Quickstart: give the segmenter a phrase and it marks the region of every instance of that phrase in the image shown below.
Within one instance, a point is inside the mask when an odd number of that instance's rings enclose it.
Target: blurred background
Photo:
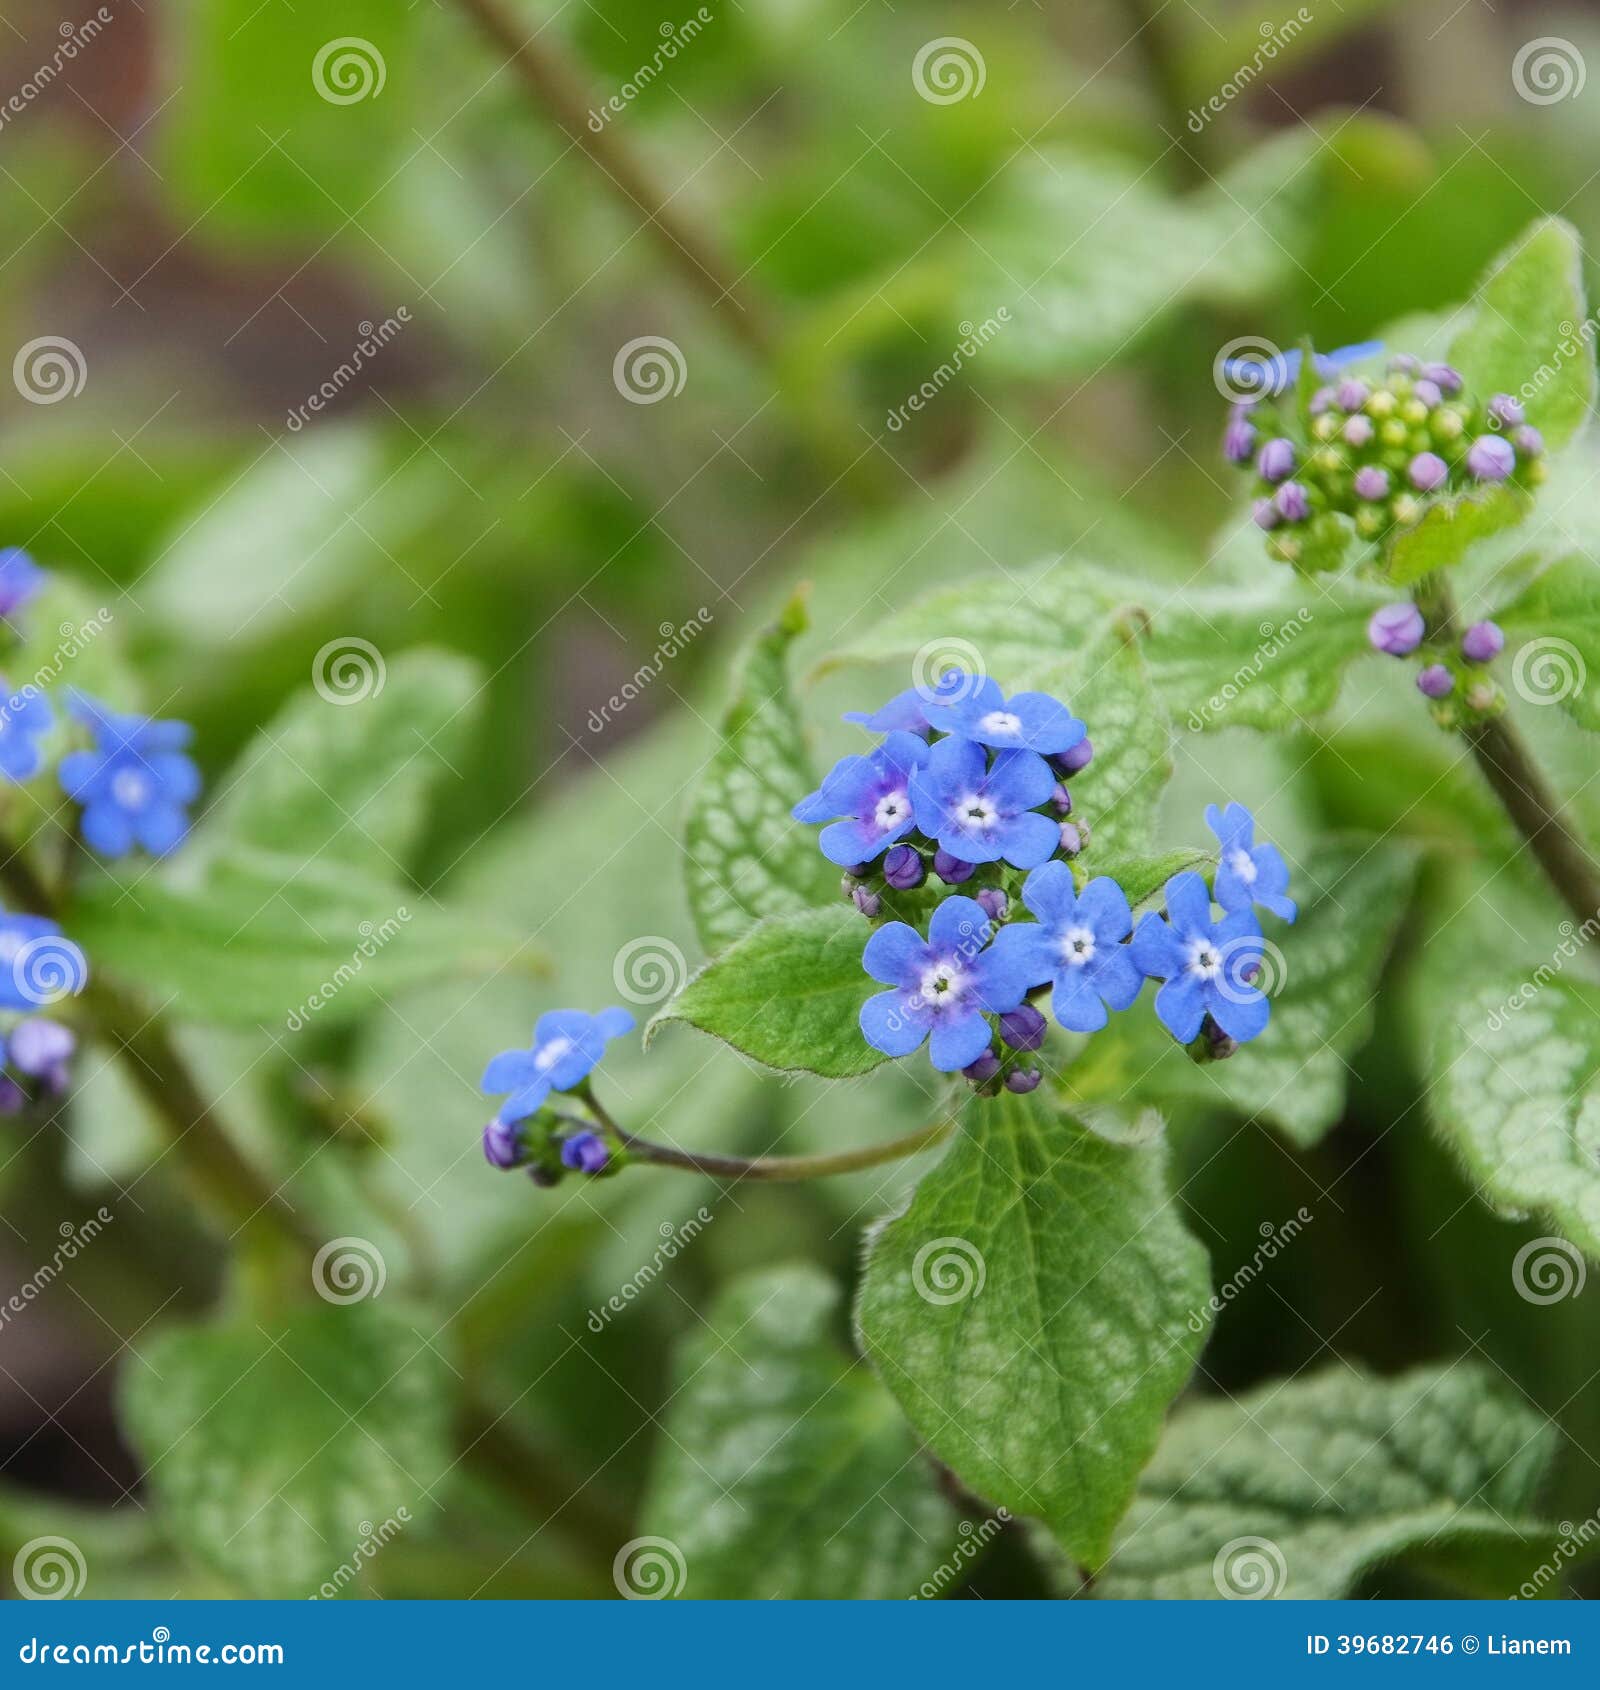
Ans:
[[[431,1304],[460,1367],[485,1379],[584,1501],[627,1519],[646,1477],[669,1345],[713,1287],[742,1266],[802,1255],[850,1280],[862,1226],[898,1200],[914,1167],[797,1191],[745,1191],[628,1314],[593,1335],[584,1320],[712,1190],[665,1173],[544,1195],[482,1166],[477,1072],[550,1004],[612,1002],[619,955],[643,937],[693,963],[676,838],[737,649],[800,579],[813,583],[809,663],[930,583],[1066,553],[1176,581],[1228,568],[1238,489],[1219,463],[1215,350],[1240,335],[1335,346],[1462,299],[1487,260],[1537,214],[1557,211],[1600,239],[1600,8],[1470,0],[949,4],[875,0],[339,0],[313,8],[280,0],[5,0],[0,46],[0,363],[0,544],[19,545],[111,608],[145,675],[146,706],[199,724],[197,755],[214,781],[336,638],[457,651],[482,665],[481,716],[450,759],[413,866],[418,897],[447,890],[535,941],[554,961],[553,983],[494,975],[387,1003],[355,1030],[187,1035],[192,1056],[236,1104],[252,1148],[340,1229],[381,1240],[396,1284]],[[1349,1056],[1349,1118],[1314,1151],[1293,1151],[1253,1121],[1212,1155],[1197,1119],[1187,1200],[1218,1260],[1243,1258],[1259,1226],[1340,1180],[1353,1199],[1223,1317],[1205,1365],[1230,1390],[1343,1354],[1394,1369],[1477,1343],[1552,1410],[1586,1381],[1596,1322],[1574,1303],[1523,1338],[1509,1286],[1477,1264],[1495,1221],[1423,1132],[1388,1134],[1419,1089],[1380,1033]],[[77,1101],[69,1129],[16,1143],[1,1175],[0,1280],[32,1271],[30,1236],[137,1182],[141,1210],[0,1341],[0,1477],[19,1494],[140,1511],[140,1472],[117,1427],[116,1384],[150,1325],[212,1304],[225,1252],[154,1151],[136,1104],[109,1079]],[[683,1034],[616,1063],[619,1107],[639,1127],[709,1146],[799,1149],[879,1137],[926,1106],[915,1082],[779,1088]],[[507,1501],[467,1486],[450,1500],[452,1534],[385,1552],[384,1594],[573,1594],[607,1583],[580,1532],[527,1533]],[[1291,851],[1336,803],[1313,770],[1279,804]],[[807,694],[823,754],[842,706],[877,703],[877,677]],[[1032,1573],[1009,1546],[975,1576],[989,1592],[1026,1593]],[[1184,752],[1179,803],[1202,791],[1203,768]],[[1303,770],[1315,745],[1271,753]]]

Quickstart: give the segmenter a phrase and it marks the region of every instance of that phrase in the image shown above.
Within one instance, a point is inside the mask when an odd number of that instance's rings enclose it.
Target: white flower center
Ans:
[[[874,812],[874,823],[879,830],[887,831],[897,827],[905,820],[909,808],[906,793],[901,790],[884,795],[878,802]]]
[[[1081,968],[1094,958],[1096,946],[1093,930],[1079,924],[1068,929],[1062,935],[1060,941],[1060,953],[1064,962],[1070,967]]]
[[[969,827],[981,830],[990,828],[998,818],[997,809],[991,800],[979,794],[972,794],[962,800],[957,808],[959,819]]]
[[[1014,737],[1020,734],[1022,725],[1018,716],[1008,711],[996,710],[988,713],[981,719],[980,729],[989,736],[1005,736]]]
[[[558,1036],[540,1047],[535,1054],[534,1063],[535,1067],[542,1072],[547,1072],[559,1062],[574,1048],[572,1039],[563,1036]]]
[[[951,960],[941,960],[930,966],[923,974],[919,988],[919,996],[925,1006],[937,1012],[949,1008],[959,1000],[965,988],[961,972]]]
[[[1188,967],[1193,976],[1205,981],[1215,980],[1219,977],[1222,967],[1222,959],[1219,947],[1209,939],[1201,938],[1193,941],[1190,946]]]
[[[1250,854],[1241,848],[1237,848],[1229,854],[1228,862],[1234,873],[1245,886],[1254,885],[1258,876],[1258,870]]]
[[[147,803],[150,795],[150,782],[144,774],[132,768],[125,768],[118,771],[113,777],[110,784],[111,795],[119,807],[129,810],[141,808]]]

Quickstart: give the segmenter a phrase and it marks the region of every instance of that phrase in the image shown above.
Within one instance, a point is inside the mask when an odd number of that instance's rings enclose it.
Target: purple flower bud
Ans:
[[[1511,437],[1515,449],[1528,457],[1535,458],[1544,453],[1545,445],[1543,437],[1539,429],[1531,425],[1525,425],[1515,429]]]
[[[1341,431],[1342,437],[1346,444],[1358,448],[1368,445],[1373,438],[1375,430],[1372,420],[1363,413],[1349,417]]]
[[[1503,428],[1514,428],[1524,423],[1525,413],[1522,404],[1510,395],[1502,393],[1492,396],[1486,408],[1487,416],[1491,425]]]
[[[985,887],[976,894],[976,901],[994,923],[1003,921],[1009,907],[1009,902],[1005,893],[997,887]]]
[[[1070,815],[1072,808],[1072,800],[1068,788],[1063,784],[1058,783],[1054,788],[1050,800],[1053,807],[1060,816],[1064,817]]]
[[[1444,395],[1454,396],[1462,390],[1463,380],[1459,372],[1449,365],[1441,363],[1431,363],[1424,366],[1423,375],[1438,386]]]
[[[1254,450],[1257,432],[1246,407],[1235,407],[1226,426],[1223,441],[1223,453],[1228,460],[1236,464],[1243,464],[1249,461]]]
[[[1418,673],[1416,684],[1419,690],[1427,697],[1437,699],[1447,696],[1454,689],[1455,679],[1450,670],[1441,664],[1434,664],[1426,667]]]
[[[1094,753],[1092,741],[1085,737],[1067,751],[1051,755],[1048,760],[1059,774],[1069,777],[1080,772],[1091,763]]]
[[[1366,382],[1352,378],[1343,381],[1338,384],[1336,397],[1339,407],[1347,413],[1358,412],[1366,403],[1371,391]]]
[[[1007,1045],[1016,1050],[1031,1051],[1039,1049],[1043,1044],[1047,1028],[1046,1018],[1038,1009],[1028,1003],[1000,1016],[999,1023],[1001,1036]]]
[[[1420,644],[1426,631],[1423,616],[1414,604],[1403,601],[1380,607],[1370,618],[1367,630],[1369,642],[1375,650],[1389,655],[1404,656],[1415,650]]]
[[[1312,416],[1320,415],[1327,411],[1334,400],[1336,391],[1334,387],[1330,385],[1321,388],[1316,391],[1309,403],[1309,411]]]
[[[963,1074],[976,1085],[985,1084],[995,1076],[1000,1066],[999,1058],[990,1049],[963,1070]]]
[[[903,891],[915,889],[922,884],[926,876],[926,869],[921,855],[914,848],[903,845],[895,845],[884,856],[883,871],[886,884],[894,889]]]
[[[1027,1094],[1038,1088],[1042,1080],[1042,1073],[1038,1068],[1025,1070],[1015,1069],[1008,1073],[1004,1082],[1007,1090],[1019,1094]]]
[[[1414,456],[1408,465],[1407,474],[1411,485],[1419,491],[1430,492],[1444,484],[1448,477],[1448,467],[1444,459],[1435,453],[1425,451]]]
[[[1275,497],[1275,504],[1281,516],[1286,520],[1293,522],[1304,520],[1310,514],[1310,501],[1308,491],[1304,485],[1295,481],[1289,481],[1280,486]]]
[[[486,1160],[493,1166],[500,1169],[509,1169],[517,1166],[523,1160],[519,1134],[516,1126],[504,1124],[494,1118],[483,1128],[482,1145]]]
[[[593,1131],[579,1131],[562,1141],[560,1153],[561,1162],[567,1168],[590,1174],[599,1173],[609,1163],[610,1153],[604,1141]]]
[[[25,1106],[27,1101],[26,1094],[11,1076],[0,1074],[0,1116],[7,1116],[19,1113]]]
[[[881,899],[879,895],[868,891],[863,887],[858,886],[853,889],[852,898],[855,906],[861,914],[869,919],[875,919],[881,911]]]
[[[1387,471],[1375,465],[1367,465],[1360,469],[1354,477],[1354,490],[1359,498],[1370,501],[1378,501],[1387,497],[1390,487],[1390,478]]]
[[[1466,458],[1467,470],[1477,479],[1483,481],[1500,481],[1509,476],[1515,466],[1515,450],[1509,442],[1497,436],[1483,435],[1477,438],[1469,449]]]
[[[1416,382],[1413,388],[1413,396],[1430,410],[1443,402],[1444,396],[1439,386],[1433,381],[1425,379]]]
[[[933,867],[934,872],[941,881],[949,885],[957,885],[962,884],[971,878],[975,871],[974,865],[957,858],[941,848],[936,851]]]
[[[1420,361],[1414,356],[1409,354],[1397,354],[1389,361],[1388,370],[1393,373],[1416,375],[1421,369]]]
[[[1254,523],[1262,530],[1269,531],[1276,526],[1281,520],[1273,500],[1269,498],[1261,498],[1254,502],[1252,515]]]
[[[1257,470],[1263,479],[1272,482],[1281,482],[1293,472],[1296,460],[1296,453],[1291,442],[1280,437],[1267,441],[1257,456]]]
[[[552,1188],[558,1184],[560,1178],[553,1170],[537,1164],[528,1168],[528,1175],[534,1185],[543,1188]]]
[[[1464,634],[1461,647],[1463,655],[1468,661],[1479,663],[1491,662],[1504,649],[1505,637],[1501,628],[1493,621],[1485,620],[1472,624]]]
[[[1063,821],[1060,827],[1060,849],[1070,858],[1079,854],[1083,848],[1084,841],[1078,826],[1070,821]]]
[[[69,1028],[45,1017],[34,1016],[21,1021],[13,1030],[7,1045],[6,1060],[22,1074],[32,1077],[44,1077],[67,1062],[75,1050],[76,1040]]]

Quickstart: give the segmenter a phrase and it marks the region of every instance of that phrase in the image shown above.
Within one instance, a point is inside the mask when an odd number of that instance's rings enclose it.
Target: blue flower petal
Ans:
[[[1048,861],[1060,845],[1061,837],[1059,825],[1049,817],[1029,811],[1000,824],[994,831],[1000,835],[1000,853],[1006,861],[1023,870],[1033,869]]]
[[[1051,925],[1069,923],[1076,915],[1077,897],[1073,875],[1068,864],[1060,860],[1041,865],[1029,875],[1022,889],[1022,902],[1042,922]]]
[[[629,1012],[617,1005],[600,1010],[594,1018],[595,1026],[603,1038],[608,1040],[623,1036],[633,1031],[636,1025],[635,1017]]]
[[[1211,924],[1211,894],[1203,878],[1197,872],[1185,871],[1170,878],[1165,885],[1166,906],[1172,927],[1181,936],[1191,936],[1209,931]]]
[[[1055,775],[1041,756],[1030,750],[1002,750],[997,752],[987,782],[987,791],[1003,811],[1028,810],[1046,802],[1052,795],[1056,782]]]
[[[519,1089],[534,1082],[539,1076],[533,1051],[520,1049],[501,1052],[489,1061],[479,1087],[486,1094],[501,1094]]]
[[[1178,975],[1184,968],[1186,956],[1183,944],[1169,923],[1156,914],[1148,914],[1141,921],[1130,943],[1129,949],[1133,962],[1148,978],[1167,979]]]
[[[929,949],[915,929],[903,922],[892,922],[874,930],[863,951],[863,968],[871,978],[890,985],[912,984],[929,962]]]
[[[1155,1001],[1156,1013],[1171,1035],[1180,1043],[1187,1044],[1198,1035],[1207,1009],[1206,994],[1200,982],[1191,975],[1185,974],[1166,981],[1157,993]]]
[[[935,910],[930,922],[929,937],[932,948],[942,954],[975,955],[989,938],[990,918],[981,905],[974,899],[961,894],[944,899]]]
[[[1023,995],[1033,986],[1044,984],[1052,978],[1056,964],[1056,951],[1049,929],[1035,922],[1011,922],[1001,927],[984,955],[984,959],[994,959],[991,965],[997,970],[1004,969],[1008,980],[1021,979],[1025,981]]]
[[[1107,1024],[1108,1015],[1099,993],[1090,983],[1085,967],[1068,967],[1061,970],[1055,977],[1052,992],[1052,1010],[1059,1024],[1069,1031],[1084,1033],[1098,1031]]]
[[[1132,931],[1133,919],[1126,895],[1116,881],[1105,875],[1090,879],[1079,896],[1076,913],[1077,917],[1091,927],[1100,945],[1120,943]]]
[[[1134,960],[1129,946],[1118,944],[1110,948],[1099,950],[1087,970],[1095,989],[1112,1009],[1120,1011],[1129,1008],[1138,997],[1144,983],[1144,976]]]
[[[1266,1028],[1270,1015],[1270,1001],[1260,992],[1248,992],[1235,985],[1230,985],[1226,991],[1214,990],[1208,994],[1208,1008],[1213,1018],[1224,1033],[1241,1043],[1254,1039]]]
[[[930,1039],[930,1059],[935,1069],[947,1072],[958,1071],[975,1061],[990,1047],[992,1036],[989,1026],[981,1014],[974,1011],[967,1014],[946,1014],[935,1020]]]
[[[903,1057],[916,1051],[928,1033],[928,1011],[904,991],[892,990],[873,995],[863,1004],[859,1013],[860,1028],[869,1045],[892,1057]]]

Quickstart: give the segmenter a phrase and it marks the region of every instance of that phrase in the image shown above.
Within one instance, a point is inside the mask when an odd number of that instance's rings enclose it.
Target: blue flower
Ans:
[[[1165,888],[1167,919],[1151,914],[1141,922],[1131,942],[1132,957],[1146,976],[1165,981],[1154,999],[1157,1014],[1174,1038],[1185,1045],[1197,1036],[1208,1013],[1225,1034],[1241,1043],[1256,1037],[1268,1024],[1270,1002],[1251,982],[1262,962],[1262,937],[1254,915],[1247,909],[1234,911],[1213,923],[1210,892],[1201,876],[1191,871],[1172,876]]]
[[[990,920],[976,900],[958,895],[947,898],[933,912],[927,942],[907,923],[892,922],[874,932],[865,949],[862,963],[869,976],[894,989],[870,997],[860,1011],[860,1027],[869,1044],[892,1057],[909,1055],[928,1039],[933,1067],[952,1073],[976,1061],[989,1047],[992,1034],[984,1013],[1005,1013],[1021,1005],[1030,984],[1015,945],[984,948],[991,932]]]
[[[1144,976],[1124,943],[1134,926],[1127,898],[1116,882],[1106,876],[1093,879],[1077,894],[1071,870],[1065,862],[1048,862],[1027,877],[1021,900],[1039,920],[1007,929],[1025,960],[1031,985],[1052,982],[1052,1007],[1059,1025],[1073,1032],[1093,1032],[1107,1025],[1107,1008],[1126,1010],[1142,990]]]
[[[560,1150],[560,1159],[563,1165],[570,1169],[592,1174],[602,1171],[610,1160],[610,1153],[603,1139],[593,1131],[585,1130],[572,1134],[563,1141]]]
[[[949,704],[928,706],[925,714],[932,729],[999,749],[1024,749],[1043,754],[1065,753],[1086,738],[1086,727],[1059,701],[1041,692],[1023,692],[1008,700],[995,680],[985,678]]]
[[[538,1111],[551,1091],[568,1091],[581,1083],[601,1060],[607,1041],[630,1032],[635,1024],[632,1014],[613,1006],[593,1016],[578,1010],[552,1010],[541,1016],[535,1027],[531,1049],[502,1052],[489,1062],[480,1085],[485,1094],[511,1093],[498,1111],[496,1121],[508,1126]]]
[[[1027,750],[1001,750],[988,767],[983,747],[973,741],[951,737],[933,746],[925,765],[913,775],[910,789],[917,827],[951,856],[971,865],[1004,860],[1023,870],[1037,867],[1055,852],[1061,837],[1058,823],[1034,810],[1051,799],[1056,784],[1054,775],[1042,756]]]
[[[106,857],[121,857],[137,845],[157,855],[167,854],[182,841],[190,825],[184,808],[198,796],[201,782],[194,762],[183,752],[193,735],[188,723],[156,720],[137,715],[116,713],[80,693],[71,699],[72,714],[92,730],[95,749],[74,751],[62,759],[58,774],[66,795],[84,806],[81,827],[86,844]]]
[[[52,921],[37,915],[0,913],[0,1011],[30,1011],[82,990],[88,979],[87,963],[80,948]]]
[[[880,733],[902,731],[925,734],[930,730],[925,711],[927,706],[939,704],[962,694],[971,683],[968,677],[958,669],[945,670],[934,687],[918,685],[898,694],[875,712],[844,712],[843,721]]]
[[[14,547],[0,549],[0,619],[8,618],[27,604],[44,586],[48,578],[47,572],[40,568],[25,550]]]
[[[891,732],[883,745],[865,756],[851,755],[840,760],[818,788],[794,806],[792,813],[796,820],[811,823],[843,817],[824,828],[819,838],[820,848],[829,861],[844,867],[873,860],[913,827],[910,785],[915,771],[929,759],[929,746],[913,732]]]
[[[1207,807],[1206,822],[1218,839],[1221,849],[1215,884],[1216,901],[1229,912],[1260,905],[1287,922],[1295,922],[1298,905],[1286,895],[1290,873],[1278,849],[1270,844],[1253,844],[1254,821],[1250,812],[1238,803],[1230,803],[1221,813],[1214,804]]]
[[[1277,353],[1269,357],[1237,358],[1225,360],[1223,366],[1223,381],[1232,392],[1262,397],[1276,397],[1291,388],[1298,379],[1302,361],[1302,352],[1297,348],[1285,353]],[[1382,352],[1382,343],[1377,341],[1350,345],[1325,354],[1314,354],[1314,367],[1319,375],[1329,377],[1340,369]]]
[[[17,693],[8,693],[5,682],[0,680],[0,774],[13,781],[25,781],[38,772],[43,759],[37,742],[53,725],[54,713],[42,691],[30,684]]]

